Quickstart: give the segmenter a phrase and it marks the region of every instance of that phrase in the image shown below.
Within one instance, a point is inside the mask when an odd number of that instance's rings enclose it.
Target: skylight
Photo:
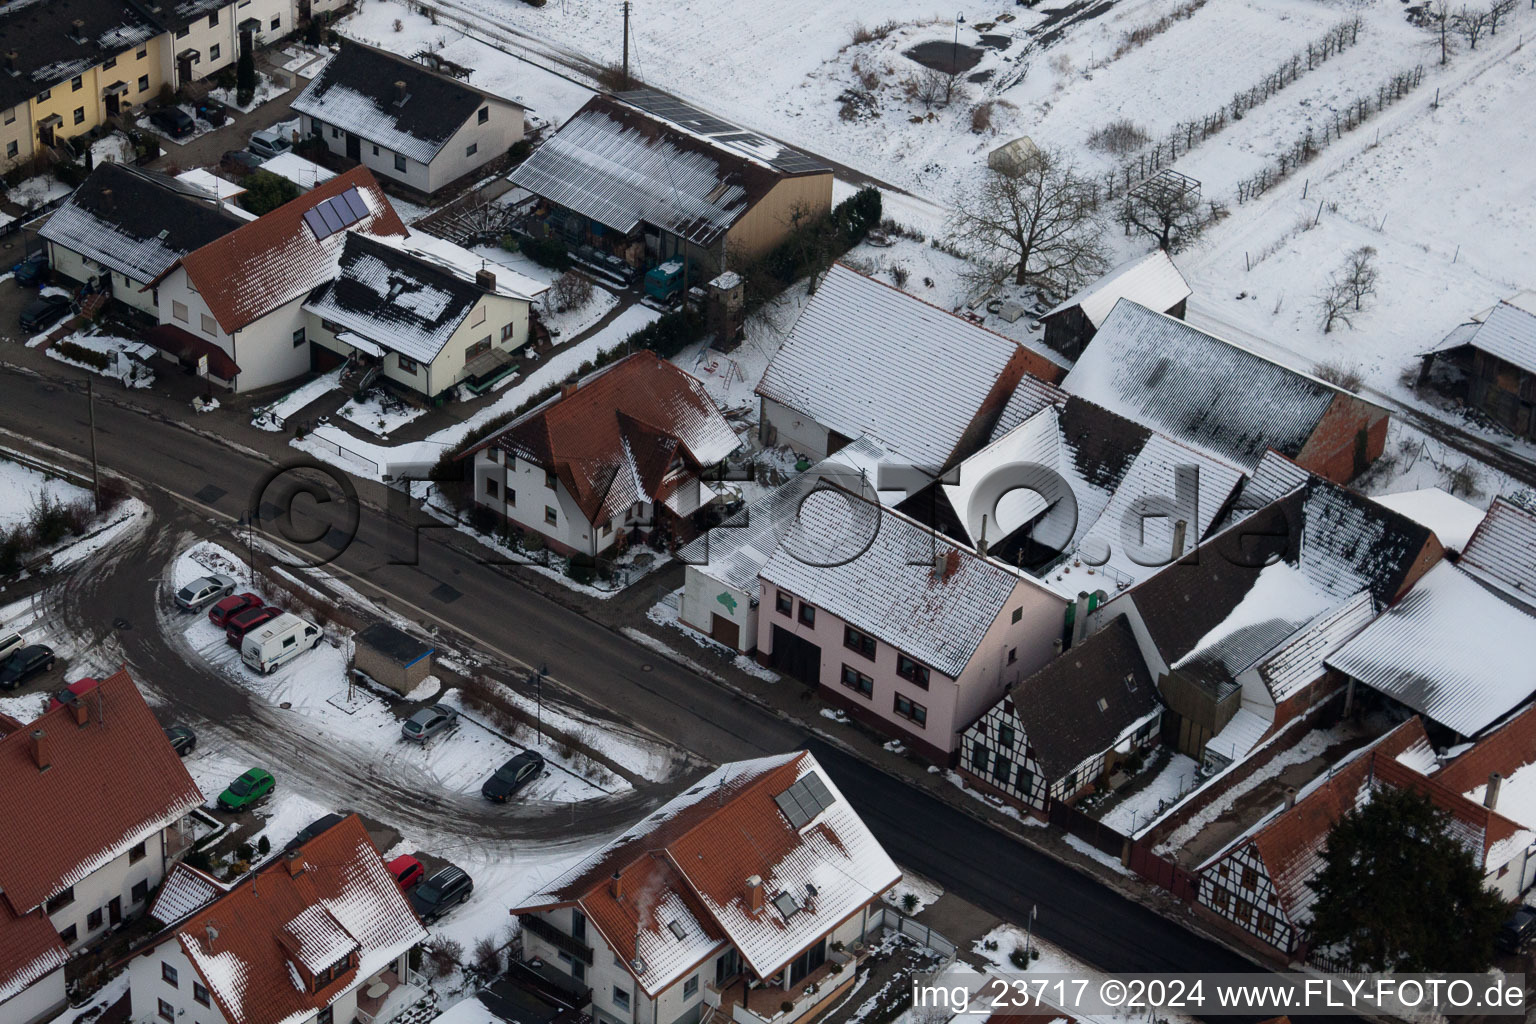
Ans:
[[[783,917],[787,919],[802,909],[797,899],[789,891],[784,891],[774,898],[773,903]]]
[[[681,940],[685,939],[687,934],[685,930],[678,920],[675,919],[668,923],[668,928],[677,939]]]
[[[318,241],[322,240],[367,217],[371,212],[355,187],[351,187],[338,195],[325,200],[303,213],[303,217]]]
[[[817,773],[812,771],[774,798],[777,805],[794,828],[799,829],[812,820],[834,802],[832,795]]]

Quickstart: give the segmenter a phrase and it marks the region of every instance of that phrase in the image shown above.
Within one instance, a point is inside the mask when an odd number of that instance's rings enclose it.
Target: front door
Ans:
[[[771,661],[773,667],[811,686],[820,685],[821,651],[819,647],[776,624],[773,628],[773,646]]]
[[[120,99],[118,93],[110,93],[104,97],[105,108],[108,116],[114,116],[118,115],[120,108]]]
[[[110,924],[114,926],[118,924],[122,921],[122,902],[120,897],[114,897],[110,900],[108,909]]]
[[[738,624],[726,617],[713,613],[711,636],[717,641],[739,651],[740,630]]]
[[[354,133],[348,132],[346,136],[346,155],[348,159],[360,161],[360,138]]]

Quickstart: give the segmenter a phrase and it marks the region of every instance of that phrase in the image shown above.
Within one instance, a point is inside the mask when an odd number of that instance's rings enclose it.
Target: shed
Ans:
[[[432,672],[431,656],[436,650],[388,623],[375,623],[357,635],[353,666],[378,682],[403,694],[408,693]]]

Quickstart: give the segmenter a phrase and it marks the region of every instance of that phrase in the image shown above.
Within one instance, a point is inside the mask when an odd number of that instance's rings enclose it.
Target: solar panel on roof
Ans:
[[[345,222],[340,214],[335,211],[331,201],[327,200],[316,207],[316,211],[322,219],[329,230],[328,234],[334,233],[340,230],[345,226]]]
[[[812,820],[834,802],[832,795],[817,773],[811,772],[776,797],[775,802],[793,827],[799,829]]]
[[[349,188],[338,197],[351,211],[355,218],[359,220],[369,215],[370,212],[365,202],[356,188]]]
[[[322,239],[331,234],[315,209],[304,211],[303,218],[317,239]]]

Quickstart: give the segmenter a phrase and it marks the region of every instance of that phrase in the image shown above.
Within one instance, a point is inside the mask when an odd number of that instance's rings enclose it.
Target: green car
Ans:
[[[238,811],[248,807],[272,793],[275,788],[275,780],[269,772],[260,768],[252,768],[235,780],[218,798],[217,802],[221,808],[231,811]]]

